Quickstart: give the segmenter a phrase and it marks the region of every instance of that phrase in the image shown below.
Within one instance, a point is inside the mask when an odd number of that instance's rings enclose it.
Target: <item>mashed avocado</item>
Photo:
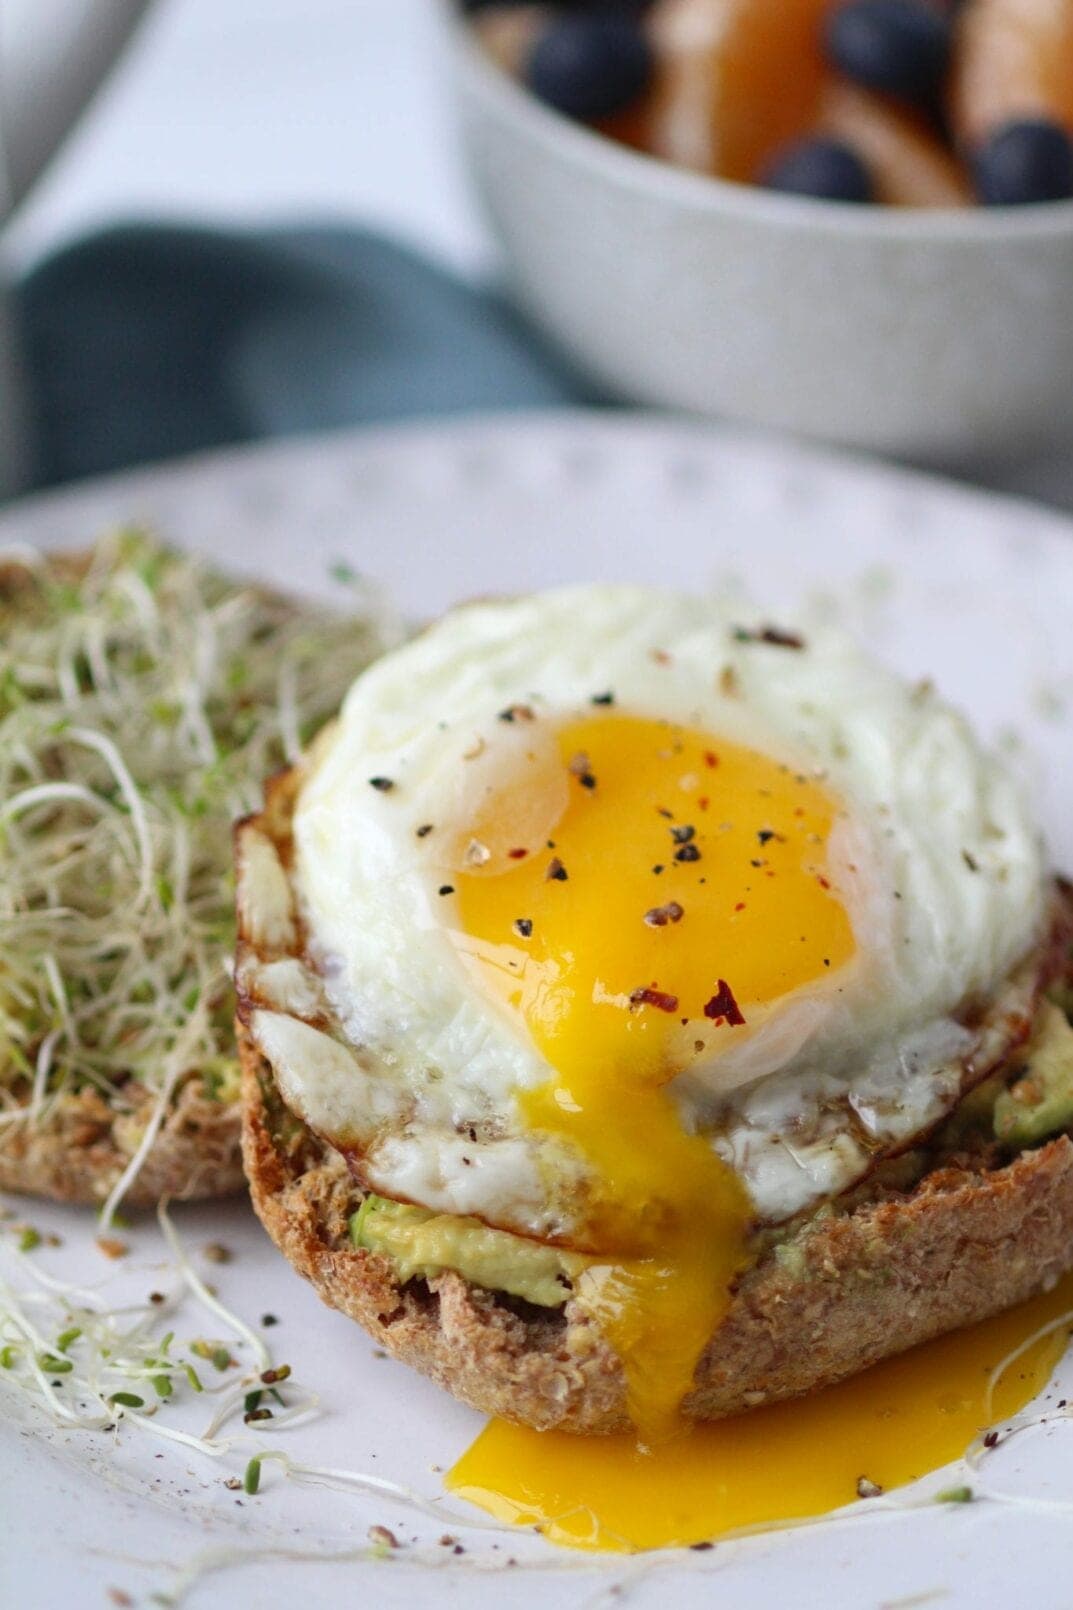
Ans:
[[[581,1256],[488,1227],[477,1219],[444,1215],[370,1195],[349,1221],[353,1245],[391,1258],[403,1281],[419,1277],[430,1281],[449,1269],[484,1289],[504,1292],[543,1307],[557,1307],[567,1299],[574,1279],[589,1261]]]
[[[998,1095],[994,1108],[994,1134],[999,1141],[1014,1149],[1035,1144],[1073,1124],[1073,1030],[1063,1010],[1051,1001],[1044,1001],[1041,1005],[1032,1039],[1027,1049],[1025,1066],[1016,1080]]]

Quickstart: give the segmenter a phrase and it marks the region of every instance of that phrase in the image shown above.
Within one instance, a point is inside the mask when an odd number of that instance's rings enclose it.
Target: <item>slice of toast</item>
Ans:
[[[202,561],[164,548],[142,533],[119,531],[79,554],[0,554],[0,1188],[86,1204],[104,1201],[137,1161],[124,1198],[133,1205],[218,1195],[241,1189],[239,1087],[226,968],[233,942],[229,863],[231,819],[257,799],[266,766],[278,766],[333,712],[350,682],[384,644],[368,612],[345,615],[224,576]]]
[[[1044,1289],[1073,1264],[1073,1142],[1064,1134],[1007,1162],[934,1153],[913,1189],[845,1203],[803,1225],[791,1239],[770,1247],[740,1280],[729,1312],[701,1358],[684,1412],[695,1419],[711,1419],[822,1388],[931,1337],[987,1317]],[[599,1434],[628,1428],[623,1371],[613,1351],[577,1302],[547,1310],[474,1286],[454,1272],[403,1283],[389,1258],[353,1246],[348,1226],[363,1197],[340,1154],[301,1125],[283,1105],[267,1063],[240,1023],[238,1030],[243,1067],[243,1151],[254,1206],[271,1238],[326,1303],[359,1322],[382,1347],[482,1412],[540,1428]]]
[[[759,1231],[756,1260],[737,1282],[730,1308],[700,1359],[682,1411],[695,1419],[711,1419],[822,1388],[934,1336],[987,1317],[1046,1288],[1073,1264],[1073,1140],[1063,1132],[1015,1155],[994,1138],[995,1098],[1020,1070],[1039,1018],[1054,1009],[1042,991],[1069,983],[1073,888],[1055,880],[1049,929],[1018,970],[1034,980],[1017,1011],[1006,1011],[1001,990],[992,1010],[1004,1024],[1000,1052],[972,1065],[958,1104],[936,1130],[915,1136],[911,1151],[874,1158],[872,1174],[791,1225]],[[542,1429],[608,1433],[628,1427],[625,1380],[619,1359],[571,1290],[558,1308],[542,1307],[471,1282],[454,1270],[406,1279],[390,1257],[354,1243],[351,1222],[365,1199],[356,1152],[348,1159],[286,1106],[270,1065],[248,1029],[259,1002],[248,959],[279,960],[301,949],[301,930],[286,869],[291,863],[291,827],[300,767],[269,780],[263,810],[237,825],[239,940],[237,1033],[242,1064],[243,1152],[253,1205],[274,1242],[326,1302],[361,1323],[383,1347],[479,1410]]]

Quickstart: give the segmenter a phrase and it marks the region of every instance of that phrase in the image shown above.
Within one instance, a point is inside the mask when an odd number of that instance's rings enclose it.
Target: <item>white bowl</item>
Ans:
[[[915,211],[797,199],[676,169],[587,130],[542,105],[487,58],[464,21],[453,22],[455,73],[471,167],[504,251],[511,289],[523,311],[585,371],[621,398],[792,430],[805,436],[968,469],[1010,461],[1073,441],[1073,201],[1002,210]]]

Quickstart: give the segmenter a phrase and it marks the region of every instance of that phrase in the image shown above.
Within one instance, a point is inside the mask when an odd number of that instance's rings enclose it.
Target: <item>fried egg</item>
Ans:
[[[248,1024],[290,1108],[347,1155],[362,1183],[381,1194],[573,1249],[585,1262],[577,1290],[624,1361],[632,1416],[649,1441],[667,1433],[758,1223],[782,1222],[845,1190],[931,1125],[1000,1057],[1033,981],[1017,969],[1040,937],[1046,892],[1042,847],[1017,787],[928,686],[908,686],[820,621],[774,628],[742,604],[620,587],[586,587],[461,608],[363,674],[305,764],[293,820],[293,855],[278,919],[302,935],[303,960],[247,964],[240,986],[259,1003]]]

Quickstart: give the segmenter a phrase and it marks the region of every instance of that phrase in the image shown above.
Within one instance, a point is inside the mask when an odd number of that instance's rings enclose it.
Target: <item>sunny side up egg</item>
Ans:
[[[293,1112],[359,1162],[360,1177],[374,1192],[571,1250],[577,1292],[623,1361],[632,1419],[650,1444],[672,1433],[700,1351],[718,1323],[756,1223],[778,1223],[849,1187],[951,1107],[980,1034],[970,1009],[988,1001],[1041,932],[1045,882],[1041,845],[1016,787],[928,687],[908,687],[831,629],[772,630],[739,605],[620,587],[590,587],[462,608],[364,673],[309,759],[295,810],[292,879],[309,953],[346,1038],[345,1046],[281,1012],[257,1011],[250,1028]]]

